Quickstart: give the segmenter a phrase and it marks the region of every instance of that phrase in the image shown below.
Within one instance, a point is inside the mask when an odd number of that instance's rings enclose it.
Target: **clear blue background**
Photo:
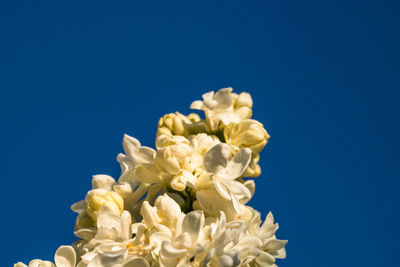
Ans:
[[[165,113],[177,111],[188,113],[190,103],[208,91],[231,86],[238,92],[249,91],[254,98],[254,118],[262,122],[272,137],[261,156],[262,176],[256,180],[257,188],[252,204],[265,216],[270,209],[280,224],[279,237],[290,240],[287,248],[288,258],[277,263],[282,266],[398,266],[399,232],[399,165],[400,131],[399,116],[400,64],[399,1],[266,1],[259,1],[92,1],[66,1],[62,4],[55,1],[3,1],[0,5],[0,148],[2,266],[10,266],[19,259],[26,262],[34,258],[51,259],[58,246],[72,242],[75,215],[68,207],[83,197],[91,185],[91,175],[103,173],[118,177],[120,169],[114,158],[122,151],[121,142],[124,132],[134,136],[149,146],[153,146],[157,120]]]

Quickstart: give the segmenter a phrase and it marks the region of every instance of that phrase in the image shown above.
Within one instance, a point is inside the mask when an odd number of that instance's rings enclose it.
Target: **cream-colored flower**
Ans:
[[[111,176],[105,175],[94,175],[92,179],[92,185],[93,189],[86,194],[85,200],[82,200],[72,205],[71,208],[73,211],[78,213],[78,216],[76,222],[75,230],[91,228],[95,227],[98,210],[104,206],[104,209],[107,209],[116,214],[120,214],[123,209],[123,200],[121,196],[117,193],[111,191],[116,184],[115,180]]]
[[[221,143],[218,137],[214,135],[209,135],[202,133],[201,134],[193,135],[189,137],[190,143],[192,147],[192,154],[190,160],[190,164],[192,171],[196,171],[196,169],[198,174],[203,168],[203,160],[204,156],[206,153],[208,151],[213,147],[218,144]]]
[[[96,189],[89,191],[86,197],[87,207],[87,212],[92,219],[96,221],[98,212],[100,209],[104,209],[115,215],[120,215],[122,212],[124,207],[123,198],[117,193],[113,191],[107,191],[103,189]]]
[[[260,153],[265,146],[270,136],[268,134],[261,123],[255,120],[247,119],[236,123],[232,123],[228,125],[224,128],[224,134],[225,140],[227,144],[235,146],[239,148],[250,148],[254,154]]]
[[[109,191],[111,191],[113,187],[116,183],[114,179],[111,176],[107,175],[94,175],[92,179],[92,188],[95,189],[103,189]]]
[[[118,162],[120,163],[121,169],[121,175],[118,181],[121,182],[144,182],[150,183],[154,181],[159,182],[158,172],[154,167],[154,159],[156,153],[154,149],[148,147],[142,146],[138,140],[126,134],[123,139],[123,147],[126,154],[120,153],[117,157]]]
[[[255,211],[255,214],[252,221],[249,224],[249,230],[250,234],[260,239],[262,243],[261,250],[267,253],[275,258],[284,259],[286,256],[285,245],[289,242],[286,240],[278,240],[275,235],[275,234],[279,227],[278,223],[274,223],[274,218],[271,212],[268,213],[264,222],[260,228],[261,221],[259,212]]]
[[[163,147],[157,150],[155,161],[156,166],[164,172],[176,175],[181,169],[185,169],[186,165],[188,165],[189,161],[192,151],[192,149],[189,144],[182,143],[175,144]]]
[[[191,121],[183,115],[177,112],[175,113],[170,113],[165,115],[161,118],[160,119],[158,123],[158,127],[156,136],[165,135],[170,136],[175,135],[188,136],[189,134],[189,125]]]
[[[37,259],[30,261],[28,265],[26,265],[23,263],[19,262],[15,264],[14,263],[14,267],[53,267],[55,266],[52,262],[48,261],[44,261]]]
[[[139,141],[135,138],[125,134],[123,140],[123,147],[126,154],[127,159],[125,159],[128,164],[128,166],[133,167],[140,163],[147,162],[152,162],[155,156],[155,152],[154,149],[148,147],[142,146],[141,145]]]
[[[168,186],[170,181],[174,176],[179,174],[180,170],[185,168],[188,162],[191,152],[190,142],[184,136],[173,136],[161,135],[156,140],[157,152],[146,158],[140,157],[141,161],[137,160],[135,164],[128,165],[128,163],[122,166],[128,166],[126,171],[122,175],[119,181],[128,182],[137,182],[147,184],[163,184],[164,186]],[[127,157],[121,156],[119,158],[120,162],[124,163]],[[148,150],[146,149],[146,154]]]
[[[190,141],[186,138],[182,136],[171,136],[161,135],[156,140],[157,151],[155,161],[155,166],[159,172],[159,176],[166,187],[171,186],[174,190],[181,191],[185,190],[187,185],[193,187],[195,178],[192,172],[193,168],[190,166],[193,150]]]
[[[149,262],[144,258],[140,256],[133,255],[129,255],[127,250],[124,246],[120,246],[113,244],[105,244],[96,248],[96,252],[92,254],[88,255],[84,255],[81,262],[76,267],[150,267]]]
[[[29,263],[30,267],[185,267],[231,267],[235,266],[252,267],[259,266],[276,267],[276,259],[285,258],[285,240],[278,240],[275,235],[278,228],[270,212],[262,225],[260,213],[245,205],[255,193],[255,184],[253,180],[245,180],[245,177],[255,177],[260,175],[259,154],[268,141],[269,136],[261,123],[251,119],[253,101],[248,93],[237,94],[232,92],[232,88],[224,88],[215,93],[210,92],[203,95],[203,100],[193,102],[191,108],[205,111],[205,120],[193,113],[185,116],[177,112],[165,115],[159,120],[156,141],[156,150],[144,146],[135,138],[125,135],[122,143],[125,154],[119,154],[117,159],[121,167],[121,175],[117,182],[110,176],[104,174],[92,176],[92,188],[84,199],[71,206],[72,210],[78,213],[74,233],[79,239],[71,246],[61,246],[57,251],[54,258],[55,264],[49,261],[34,260]],[[28,267],[20,262],[13,267]]]
[[[266,220],[260,228],[261,219],[260,221],[260,213],[251,209],[252,216],[251,220],[247,222],[239,220],[227,223],[224,232],[231,227],[231,234],[236,233],[237,238],[230,243],[231,244],[230,249],[239,252],[240,266],[244,266],[248,267],[253,266],[263,266],[276,267],[276,258],[285,258],[285,251],[284,247],[288,241],[282,240],[277,240],[274,234],[278,228],[277,224],[274,224],[272,214],[268,214]]]
[[[242,202],[247,201],[251,198],[252,193],[245,185],[238,180],[246,169],[250,162],[251,158],[251,150],[247,148],[239,150],[231,159],[231,150],[229,146],[221,142],[220,144],[216,145],[205,154],[204,159],[204,165],[205,169],[209,175],[205,174],[201,175],[196,182],[197,193],[196,194],[199,205],[205,210],[211,214],[215,214],[219,212],[219,210],[225,210],[227,214],[231,213],[220,207],[221,200],[217,201],[215,191],[223,199],[229,201],[235,213],[240,214],[244,207]]]
[[[132,225],[130,213],[124,210],[120,216],[109,213],[105,210],[100,210],[98,215],[96,233],[80,245],[81,254],[81,261],[78,266],[98,267],[121,266],[137,266],[130,264],[145,264],[140,266],[149,266],[147,261],[141,257],[146,255],[150,249],[144,247],[141,238],[144,231],[136,224]],[[132,239],[132,233],[136,234]]]
[[[205,218],[203,212],[199,210],[190,212],[187,214],[182,213],[178,204],[166,194],[157,198],[154,207],[150,206],[147,202],[144,202],[142,208],[143,222],[149,229],[149,234],[150,246],[153,246],[152,253],[153,258],[162,266],[170,267],[174,266],[188,266],[191,258],[192,258],[204,251],[210,241],[204,239],[203,226],[204,228]]]
[[[221,266],[223,267],[240,266],[240,260],[239,256],[240,251],[233,249],[233,248],[239,241],[241,237],[245,235],[245,224],[241,221],[233,221],[227,224],[226,218],[224,212],[220,212],[220,215],[217,223],[214,224],[214,228],[209,237],[211,242],[210,242],[203,260],[202,261],[202,266],[206,266],[217,267]]]
[[[192,172],[185,170],[181,170],[180,172],[173,177],[170,183],[170,185],[174,190],[179,191],[184,191],[186,188],[188,186],[192,188],[193,188],[196,181],[196,177],[194,176]]]
[[[55,267],[53,266],[60,267],[75,267],[76,261],[76,254],[74,249],[70,246],[62,246],[57,249],[57,250],[54,257],[55,263],[55,264],[49,261],[44,261],[36,259],[29,262],[28,266],[20,262],[14,264],[14,267]]]
[[[178,203],[166,194],[158,197],[155,202],[155,206],[153,207],[146,201],[144,201],[142,207],[141,211],[143,218],[144,223],[150,227],[154,227],[157,224],[163,224],[171,229],[175,229],[177,223],[183,215],[180,207]]]
[[[205,123],[196,113],[192,113],[187,116],[185,116],[177,111],[176,113],[170,113],[165,115],[160,119],[158,123],[158,127],[156,136],[164,135],[171,136],[175,135],[188,137],[190,135],[199,133],[206,132]]]
[[[123,211],[120,216],[104,212],[99,215],[97,221],[97,231],[95,239],[100,240],[104,239],[109,240],[113,240],[119,242],[124,241],[130,239],[132,235],[131,228],[131,217],[128,211]]]
[[[221,122],[225,125],[232,123],[240,122],[242,120],[251,118],[252,112],[252,102],[251,97],[248,93],[243,93],[239,95],[232,93],[232,87],[220,89],[216,94],[212,91],[207,93],[203,95],[203,100],[194,101],[191,105],[190,108],[199,110],[203,110],[205,112],[206,120],[208,126],[211,132],[217,131],[219,126]]]
[[[196,261],[196,256],[204,251],[209,242],[208,240],[204,240],[203,228],[205,220],[204,215],[202,211],[192,211],[185,215],[178,226],[174,236],[169,240],[164,240],[161,244],[159,255],[160,265],[167,267],[176,267],[174,266],[182,267],[190,265],[190,260]]]

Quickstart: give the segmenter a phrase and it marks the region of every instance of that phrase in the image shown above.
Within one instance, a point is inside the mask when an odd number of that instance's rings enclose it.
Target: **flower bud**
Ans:
[[[116,215],[120,215],[122,213],[124,205],[122,197],[117,193],[113,191],[105,192],[102,190],[92,190],[92,193],[89,193],[87,200],[87,211],[91,218],[96,221],[97,220],[98,212],[101,208],[104,208],[108,211]]]
[[[164,134],[169,136],[176,135],[188,136],[189,135],[189,131],[188,122],[190,122],[190,120],[183,115],[179,113],[171,113],[165,115],[159,120],[158,125],[157,136]]]
[[[155,202],[155,205],[160,212],[162,216],[163,222],[163,224],[168,225],[174,227],[176,223],[181,215],[181,209],[178,203],[166,194],[163,195],[158,197]]]
[[[198,114],[194,113],[190,113],[190,114],[186,116],[191,122],[200,122],[201,120],[200,116]]]
[[[183,143],[179,143],[181,144],[172,145],[164,147],[158,150],[156,154],[155,162],[158,167],[168,173],[172,174],[176,174],[187,164],[188,158],[192,151],[191,147],[188,145]]]
[[[191,122],[189,126],[189,135],[195,135],[201,133],[205,133],[207,130],[207,125],[205,120],[201,119],[199,115],[195,113],[190,113],[192,114],[187,115],[187,117]]]
[[[261,123],[255,120],[248,119],[236,123],[232,123],[225,127],[224,131],[224,135],[226,143],[232,145],[242,148],[248,147],[252,150],[253,154],[258,153],[263,149],[267,142],[269,138],[268,134]]]
[[[143,217],[144,223],[150,227],[152,227],[156,224],[157,224],[161,222],[161,219],[158,214],[156,208],[151,206],[148,202],[149,201],[144,201],[141,208],[141,213]]]
[[[173,136],[161,135],[156,138],[156,147],[158,150],[164,147],[180,144],[185,144],[189,145],[190,143],[190,142],[186,137],[180,136]]]
[[[238,108],[243,107],[247,107],[252,108],[253,104],[253,102],[250,94],[245,92],[241,92],[243,93],[239,94],[235,102],[235,107]]]
[[[182,170],[172,179],[170,184],[173,189],[177,191],[183,191],[185,190],[187,185],[192,188],[193,188],[196,181],[196,179],[192,173],[188,171],[184,170]]]

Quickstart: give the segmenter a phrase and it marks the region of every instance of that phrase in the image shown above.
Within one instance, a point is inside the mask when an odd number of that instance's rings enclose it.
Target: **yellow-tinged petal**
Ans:
[[[96,220],[98,211],[102,208],[104,208],[108,211],[114,214],[119,215],[122,213],[124,207],[123,198],[117,193],[113,191],[103,193],[101,192],[95,192],[91,194],[90,195],[88,199],[87,210],[88,214],[92,217],[93,220]]]

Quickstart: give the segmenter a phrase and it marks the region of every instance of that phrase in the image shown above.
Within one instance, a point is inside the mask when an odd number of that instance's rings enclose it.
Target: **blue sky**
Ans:
[[[32,258],[52,259],[57,246],[72,243],[75,215],[68,207],[83,198],[91,184],[91,175],[105,173],[118,178],[119,167],[114,158],[122,151],[121,142],[124,132],[136,137],[145,145],[153,146],[157,122],[163,114],[176,111],[188,114],[190,103],[208,91],[230,86],[237,92],[246,91],[252,94],[254,101],[254,118],[262,122],[272,137],[261,156],[262,176],[256,180],[256,194],[251,204],[265,216],[271,210],[280,224],[278,237],[290,240],[287,248],[288,258],[277,265],[284,266],[398,266],[399,214],[400,88],[400,72],[399,3],[394,1],[264,1],[118,1],[69,1],[65,3],[50,1],[3,1],[0,5],[0,162],[2,216],[3,264],[8,267],[19,260],[27,262]]]

